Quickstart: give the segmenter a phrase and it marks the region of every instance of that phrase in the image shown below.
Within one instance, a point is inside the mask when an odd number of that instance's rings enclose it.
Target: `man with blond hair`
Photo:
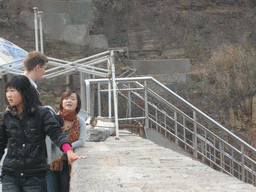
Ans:
[[[23,63],[24,65],[24,75],[28,77],[36,92],[38,96],[37,100],[37,104],[42,105],[41,98],[40,100],[40,95],[37,89],[37,86],[35,82],[41,80],[45,74],[45,71],[47,67],[48,59],[43,53],[35,51],[31,51],[33,52],[28,53],[24,59]]]

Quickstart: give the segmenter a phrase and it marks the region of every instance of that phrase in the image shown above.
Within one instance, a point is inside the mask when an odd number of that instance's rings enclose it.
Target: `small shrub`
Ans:
[[[193,80],[189,86],[190,93],[201,97],[201,101],[207,104],[204,110],[211,110],[211,114],[219,114],[220,111],[224,110],[227,115],[230,108],[234,109],[237,117],[241,116],[241,111],[244,112],[244,104],[245,100],[254,96],[256,92],[256,52],[252,47],[228,45],[224,45],[212,53],[211,57],[207,63],[203,65],[202,64],[193,66],[193,72],[194,76]],[[239,118],[244,124],[251,125],[251,113],[245,113],[242,116],[247,118]],[[226,122],[229,120],[221,115],[218,120],[222,122]]]

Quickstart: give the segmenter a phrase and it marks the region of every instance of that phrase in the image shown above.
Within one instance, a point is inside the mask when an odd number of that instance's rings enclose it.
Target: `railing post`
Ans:
[[[232,149],[232,153],[231,166],[230,166],[232,169],[231,174],[234,175],[234,151]]]
[[[178,112],[174,111],[174,116],[175,130],[175,134],[178,138],[177,122],[177,113]],[[178,144],[178,140],[175,136],[175,143]]]
[[[205,130],[204,144],[203,146],[202,144],[202,152],[206,157],[207,159],[207,134]],[[203,162],[205,162],[205,158],[203,156]]]
[[[242,158],[242,181],[246,182],[245,181],[245,168],[244,155],[244,146],[245,145],[241,144],[241,149],[242,155],[241,160]]]
[[[197,159],[198,156],[197,151],[197,124],[196,113],[197,112],[193,111],[193,115],[194,127],[194,155]]]
[[[130,90],[131,86],[129,82],[128,87],[129,88],[128,95],[128,118],[132,117],[131,116],[131,91]],[[131,122],[130,119],[129,122]]]
[[[166,115],[164,115],[164,124],[166,130],[167,128],[167,126]],[[167,131],[165,131],[165,137],[167,137]]]
[[[85,80],[86,88],[86,106],[87,110],[86,108],[88,115],[92,116],[90,115],[92,115],[90,111],[90,84],[89,80]]]
[[[221,172],[223,172],[223,147],[221,142],[219,142],[220,158],[220,162]]]
[[[214,147],[214,163],[216,163],[216,149],[217,147],[216,142],[216,138],[214,136],[214,145],[213,143]]]
[[[158,112],[156,108],[155,113],[155,118],[157,119],[155,119],[158,124]],[[156,130],[159,131],[158,129],[158,125],[156,123]]]
[[[91,85],[90,94],[90,108],[91,116],[95,116],[95,94],[96,90],[95,89],[96,85],[94,84]]]
[[[252,184],[255,185],[255,177],[254,168],[254,164],[252,164],[252,170],[251,168],[252,172]]]
[[[97,93],[98,97],[98,116],[101,116],[101,92],[100,87],[101,89],[100,83],[98,83],[98,89],[97,87],[98,95]]]
[[[112,107],[111,104],[112,106],[111,100],[111,96],[112,98],[111,93],[111,80],[109,77],[108,84],[108,109],[109,119],[111,119],[112,115]],[[108,71],[111,71],[111,64],[112,63],[108,62]],[[109,75],[111,75],[110,73]]]
[[[114,58],[114,52],[115,51],[111,50],[110,60],[112,72],[112,77],[113,89],[114,105],[114,115],[115,119],[116,131],[116,138],[119,138],[119,132],[118,117],[118,107],[117,109],[118,103],[117,97],[116,84],[115,73]]]
[[[81,71],[80,73],[80,89],[81,103],[81,108],[85,110],[86,108],[86,98],[85,89],[86,91],[85,86],[85,76]]]
[[[144,87],[145,101],[145,124],[146,128],[149,128],[149,124],[148,111],[148,104],[147,89],[147,83],[148,82],[144,81]]]
[[[36,51],[39,51],[38,40],[38,18],[37,20],[38,8],[36,7],[33,8],[34,12],[34,23],[35,27],[34,25],[35,29],[35,47]]]
[[[108,83],[108,109],[109,119],[111,119],[112,115],[112,104],[111,100],[112,96],[111,88],[112,88],[111,84],[111,80],[109,80]]]
[[[185,143],[187,143],[186,140],[186,128],[185,130],[186,124],[185,117],[183,114],[183,132],[184,138],[183,139]],[[187,152],[187,145],[185,145],[185,149]]]

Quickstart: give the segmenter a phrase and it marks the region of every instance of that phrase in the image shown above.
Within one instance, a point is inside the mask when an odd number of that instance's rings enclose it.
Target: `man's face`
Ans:
[[[40,64],[37,71],[37,79],[36,80],[38,81],[42,79],[44,77],[42,76],[46,74],[45,71],[47,67],[47,62],[44,66],[40,67]]]

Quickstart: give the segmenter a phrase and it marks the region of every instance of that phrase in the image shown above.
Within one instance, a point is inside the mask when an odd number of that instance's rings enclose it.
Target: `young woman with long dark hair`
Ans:
[[[5,148],[7,148],[7,154],[4,160],[2,171],[2,191],[21,192],[29,191],[32,192],[46,192],[46,181],[45,176],[47,168],[46,157],[47,159],[45,141],[46,135],[49,135],[52,141],[62,150],[67,154],[67,157],[70,164],[77,159],[85,157],[77,156],[73,151],[70,142],[60,129],[59,124],[48,109],[37,105],[35,93],[32,89],[31,84],[26,76],[23,75],[15,76],[5,85],[7,108],[4,114],[3,119],[0,123],[0,159],[3,156]]]

